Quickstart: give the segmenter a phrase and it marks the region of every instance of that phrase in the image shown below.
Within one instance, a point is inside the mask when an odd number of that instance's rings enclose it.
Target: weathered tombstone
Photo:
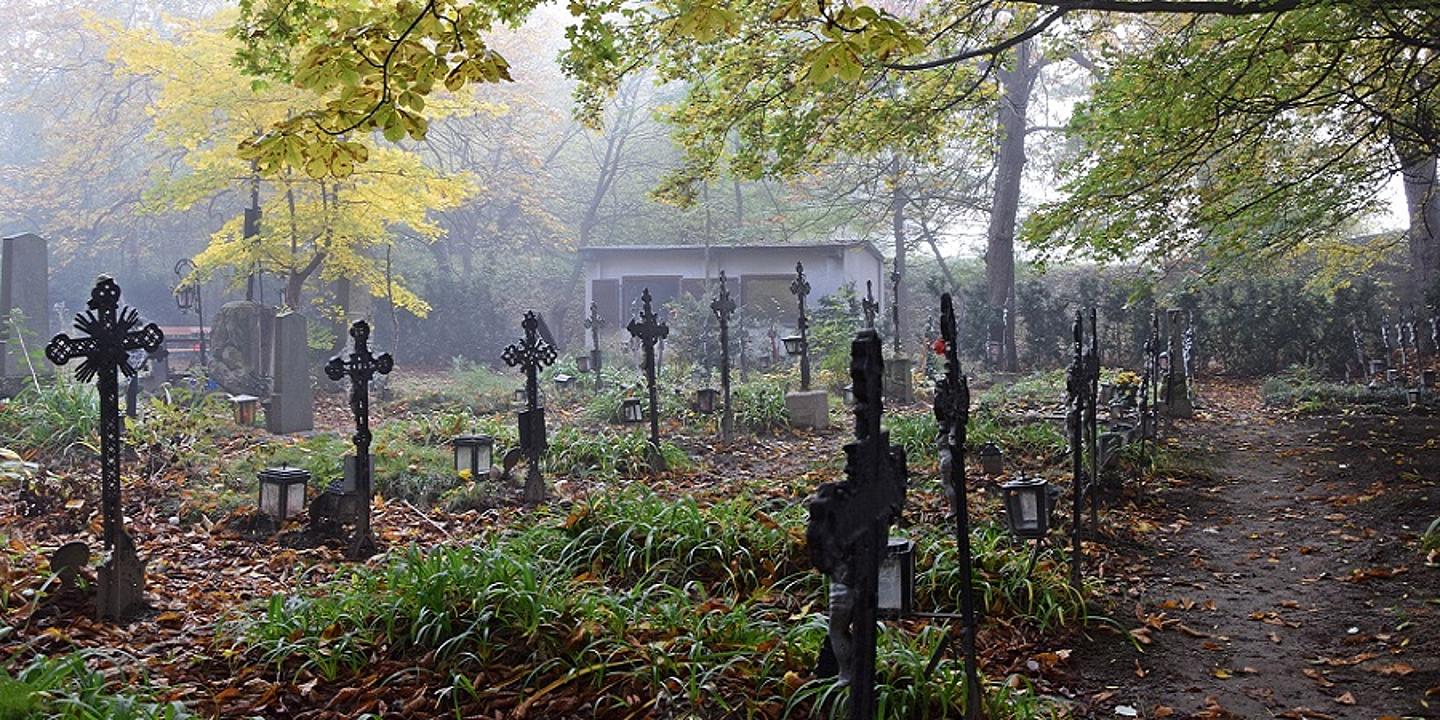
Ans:
[[[648,287],[643,290],[641,298],[642,304],[638,317],[631,320],[626,327],[630,334],[642,344],[643,354],[643,367],[645,371],[648,391],[650,430],[650,462],[652,469],[659,471],[664,469],[665,463],[660,449],[658,423],[658,404],[656,346],[658,342],[668,336],[669,330],[668,325],[660,321],[657,314],[652,310],[652,297]]]
[[[364,320],[354,322],[348,333],[353,340],[353,348],[347,359],[342,356],[333,357],[325,367],[325,373],[333,382],[348,377],[351,383],[350,403],[356,426],[353,441],[357,466],[355,495],[360,499],[354,534],[347,554],[353,559],[362,559],[374,554],[376,546],[371,527],[372,469],[369,451],[372,435],[369,426],[369,385],[376,373],[383,375],[390,373],[394,365],[392,356],[387,352],[375,357],[368,346],[370,327]]]
[[[46,240],[34,234],[25,234],[7,238],[0,245],[0,380],[50,372],[48,366],[32,362],[29,353],[41,340],[49,335],[48,288],[48,254]]]
[[[527,477],[523,492],[523,502],[538,503],[544,500],[546,491],[540,468],[541,457],[547,446],[544,408],[539,405],[538,370],[555,362],[558,356],[555,346],[540,336],[540,320],[534,311],[527,310],[522,320],[523,339],[504,348],[502,359],[511,367],[520,366],[525,373],[526,379],[525,391],[526,399],[525,407],[518,415],[520,445],[527,458]]]
[[[309,431],[314,427],[314,398],[311,380],[306,318],[297,312],[285,312],[275,318],[274,354],[272,391],[266,416],[266,427],[269,432],[281,434]]]
[[[981,688],[978,676],[975,637],[977,629],[974,601],[971,552],[964,456],[970,401],[968,382],[962,370],[958,354],[958,335],[952,297],[947,292],[941,296],[941,351],[944,358],[945,372],[935,383],[934,411],[940,431],[938,441],[941,460],[941,477],[955,515],[957,548],[960,566],[962,645],[967,696],[965,720],[978,720],[981,716]],[[932,657],[928,675],[938,660],[943,644]]]
[[[243,394],[266,397],[270,394],[268,365],[271,340],[269,336],[274,317],[273,308],[254,301],[238,301],[225,304],[215,316],[210,337],[210,372],[212,377],[223,389],[232,394]]]
[[[1175,358],[1182,358],[1185,331],[1182,310],[1175,308],[1167,309],[1169,337],[1168,347],[1171,360],[1164,387],[1164,405],[1166,415],[1170,418],[1193,418],[1194,414],[1183,360],[1176,363]]]
[[[801,376],[801,391],[785,393],[785,402],[790,422],[795,427],[823,429],[828,428],[828,395],[824,390],[811,391],[811,372],[808,342],[808,322],[805,300],[812,288],[805,276],[802,263],[797,262],[795,278],[789,288],[798,301],[797,325]]]
[[[63,333],[54,337],[45,348],[46,357],[56,365],[64,365],[71,359],[84,358],[75,373],[81,383],[96,379],[99,398],[99,431],[101,443],[102,516],[104,543],[108,556],[98,573],[97,615],[102,618],[124,618],[143,603],[144,567],[136,553],[134,544],[123,528],[120,467],[123,421],[119,411],[119,373],[132,378],[138,369],[130,365],[128,352],[132,350],[154,350],[164,343],[164,334],[153,322],[137,330],[138,312],[119,305],[121,290],[112,279],[102,276],[93,288],[87,311],[76,318],[75,328],[89,337],[72,339]]]
[[[721,424],[722,439],[728,442],[732,438],[734,417],[731,399],[731,375],[729,333],[730,320],[738,307],[728,291],[726,272],[722,270],[719,276],[719,291],[710,306],[719,324],[721,349],[720,362],[723,409]]]
[[[808,500],[809,518],[806,537],[812,563],[830,578],[828,648],[833,654],[840,681],[850,684],[849,715],[854,720],[874,718],[875,707],[876,627],[880,563],[887,548],[889,526],[897,520],[903,509],[908,478],[903,448],[888,443],[888,434],[881,430],[883,361],[881,340],[875,330],[866,328],[857,333],[851,348],[851,379],[856,390],[855,440],[846,445],[846,479],[822,484]]]

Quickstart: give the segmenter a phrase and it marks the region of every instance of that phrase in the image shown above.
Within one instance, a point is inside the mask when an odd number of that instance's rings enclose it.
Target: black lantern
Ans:
[[[696,390],[694,401],[694,407],[697,412],[707,414],[715,412],[720,393],[716,388],[707,387]]]
[[[300,468],[280,467],[262,470],[259,474],[259,495],[258,500],[259,510],[279,523],[283,523],[288,517],[297,513],[305,507],[306,488],[311,474]]]
[[[1411,407],[1417,406],[1421,400],[1421,390],[1418,388],[1410,388],[1406,390],[1406,394],[1408,403]]]
[[[1370,366],[1369,370],[1371,375],[1378,375],[1385,370],[1386,361],[1382,359],[1372,359],[1370,362]]]
[[[1389,384],[1395,384],[1399,377],[1399,371],[1393,368],[1385,370],[1386,380]]]
[[[1003,452],[997,444],[990,440],[983,444],[978,453],[981,463],[983,473],[992,476],[997,476],[1003,474]]]
[[[557,374],[554,378],[554,382],[557,388],[561,391],[566,391],[574,386],[574,377],[567,374]]]
[[[914,611],[914,582],[915,578],[914,543],[905,538],[889,538],[887,546],[887,552],[879,568],[877,608],[881,616],[896,619],[910,616]]]
[[[803,355],[805,348],[805,340],[802,336],[797,334],[784,337],[782,339],[787,355],[797,357]]]
[[[244,394],[230,396],[229,400],[232,406],[234,421],[240,426],[253,426],[256,420],[259,404],[259,398],[255,396]]]
[[[583,373],[587,373],[591,371],[591,359],[589,355],[581,355],[576,357],[576,366],[577,372]]]
[[[1435,388],[1437,381],[1437,371],[1432,369],[1424,369],[1421,374],[1422,386],[1426,388]]]
[[[492,466],[493,459],[494,441],[491,436],[481,435],[463,435],[452,439],[452,445],[454,452],[455,469],[457,477],[462,477],[467,471],[471,480],[477,480],[489,474]]]
[[[1042,477],[1012,479],[1001,485],[1006,513],[1006,523],[1011,534],[1022,539],[1035,539],[1042,538],[1048,533],[1049,511],[1049,483]]]
[[[523,387],[515,389],[513,396],[513,402],[518,405],[527,405],[528,403],[527,390]]]
[[[643,408],[639,398],[626,398],[622,401],[621,412],[622,421],[631,424],[643,422],[644,418]]]
[[[854,405],[855,401],[854,390],[853,384],[851,385],[846,385],[842,390],[844,403],[847,405]]]

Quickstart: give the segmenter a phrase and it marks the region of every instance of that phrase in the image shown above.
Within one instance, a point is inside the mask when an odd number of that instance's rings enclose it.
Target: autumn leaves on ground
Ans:
[[[73,429],[31,434],[3,462],[0,653],[22,673],[0,680],[0,717],[27,717],[18,683],[66,693],[95,717],[161,717],[167,704],[198,717],[336,718],[809,717],[841,709],[844,695],[811,671],[825,628],[823,578],[807,566],[802,498],[841,471],[845,409],[832,409],[838,427],[817,434],[790,430],[764,405],[746,406],[741,440],[718,443],[712,419],[676,408],[665,431],[671,470],[655,476],[644,469],[642,436],[606,422],[613,397],[578,394],[557,415],[547,467],[554,500],[536,509],[519,506],[516,486],[449,479],[447,439],[464,431],[486,431],[513,445],[513,418],[481,402],[437,404],[434,389],[466,379],[434,372],[397,387],[376,409],[377,530],[387,552],[359,566],[293,521],[276,536],[259,534],[252,520],[255,469],[285,461],[329,474],[343,444],[345,413],[337,397],[320,410],[326,433],[289,440],[233,426],[222,407],[180,394],[153,402],[129,431],[125,509],[148,570],[149,612],[124,626],[96,623],[85,591],[60,591],[45,555],[69,539],[93,537],[97,499],[82,402]],[[1440,509],[1435,487],[1440,419],[1375,408],[1310,416],[1260,403],[1255,383],[1202,384],[1200,417],[1168,428],[1157,452],[1127,451],[1116,475],[1123,490],[1102,513],[1102,531],[1086,543],[1084,592],[1068,588],[1068,554],[1052,541],[1027,577],[1030,548],[1005,534],[994,480],[970,473],[977,588],[984,612],[978,639],[991,718],[1434,718],[1440,698],[1435,538],[1424,533]],[[900,533],[918,542],[916,602],[922,611],[954,612],[959,604],[954,543],[937,480],[933,419],[924,404],[892,410],[886,426],[911,457],[912,485]],[[1008,449],[1011,472],[1042,473],[1066,487],[1062,429],[1047,419],[1064,388],[1053,373],[1000,382],[982,378],[970,430],[971,446],[993,439]],[[950,628],[943,618],[886,622],[879,645],[882,716],[950,718],[962,706],[963,682],[955,649],[926,677],[930,656]],[[0,411],[7,434],[19,417],[21,397]]]

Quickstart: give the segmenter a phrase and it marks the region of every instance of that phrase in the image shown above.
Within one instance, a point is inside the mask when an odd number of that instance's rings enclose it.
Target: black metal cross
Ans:
[[[790,286],[790,290],[797,298],[799,311],[797,321],[797,327],[801,345],[800,363],[801,367],[801,391],[810,391],[811,372],[808,348],[808,320],[806,312],[806,298],[811,291],[811,286],[804,274],[803,264],[797,261],[796,268],[796,276]]]
[[[823,483],[809,500],[807,540],[813,565],[831,578],[829,639],[839,663],[842,678],[851,680],[850,717],[855,720],[874,718],[875,707],[876,625],[879,565],[887,548],[888,529],[903,511],[907,481],[904,449],[888,443],[888,434],[881,430],[883,361],[881,339],[874,329],[862,329],[852,342],[850,371],[855,395],[855,440],[844,447],[847,458],[845,480]]]
[[[120,458],[123,427],[119,409],[119,388],[117,372],[133,378],[140,368],[130,365],[128,354],[134,350],[154,351],[164,343],[164,333],[152,322],[137,330],[139,315],[135,309],[120,306],[121,289],[112,278],[101,276],[92,290],[87,312],[75,316],[73,327],[89,336],[73,339],[62,332],[49,341],[44,352],[52,364],[63,366],[71,359],[83,358],[74,375],[82,382],[96,381],[99,395],[103,540],[107,550],[115,547],[124,533],[121,500]]]
[[[1093,389],[1092,371],[1098,374],[1098,360],[1093,353],[1093,348],[1086,348],[1084,314],[1082,310],[1077,310],[1072,328],[1073,346],[1072,362],[1067,374],[1068,416],[1072,470],[1072,552],[1070,582],[1075,591],[1081,590],[1081,567],[1083,557],[1081,543],[1081,519],[1085,502],[1094,491],[1094,481],[1086,467],[1084,450],[1092,433],[1088,431],[1095,414],[1095,399]]]
[[[955,530],[960,566],[962,641],[967,689],[966,720],[977,720],[981,717],[980,688],[977,666],[975,636],[977,630],[972,580],[972,564],[964,456],[970,401],[968,380],[963,373],[958,354],[957,324],[951,295],[947,293],[941,295],[941,350],[945,365],[944,375],[936,379],[935,388],[934,411],[938,425],[942,472],[942,482],[948,485],[947,493],[952,493],[956,526]],[[932,668],[939,655],[940,646],[931,662]]]
[[[595,388],[597,393],[602,390],[602,361],[600,345],[600,335],[601,329],[605,322],[598,309],[598,304],[593,301],[590,305],[589,315],[584,321],[584,327],[590,330],[593,346],[590,352],[590,363],[591,369],[595,376]]]
[[[541,456],[546,448],[544,408],[539,406],[539,386],[537,372],[542,368],[555,362],[558,354],[554,346],[541,338],[539,333],[540,321],[534,310],[527,310],[522,320],[523,338],[507,346],[501,357],[509,367],[521,366],[526,376],[526,409],[518,414],[521,447],[527,456],[527,478],[523,493],[524,502],[537,503],[543,500],[546,493],[540,466]]]
[[[389,352],[375,356],[369,348],[370,327],[365,320],[356,320],[348,331],[354,345],[348,357],[336,356],[330,359],[324,369],[328,378],[336,382],[348,376],[351,382],[350,403],[356,426],[352,439],[355,448],[356,464],[356,493],[360,499],[355,532],[348,555],[353,559],[362,559],[375,553],[376,546],[371,527],[372,471],[369,449],[372,439],[369,420],[369,384],[376,374],[389,374],[395,365]]]
[[[867,279],[866,284],[866,295],[861,304],[865,320],[865,327],[871,329],[875,327],[874,322],[880,306],[873,296],[873,282]]]
[[[627,329],[631,335],[642,343],[644,355],[643,366],[646,376],[649,400],[651,459],[652,466],[658,469],[663,466],[663,457],[660,452],[658,421],[658,392],[656,382],[656,344],[668,336],[669,330],[668,325],[660,321],[652,306],[652,297],[648,287],[643,290],[641,297],[642,305],[638,318],[632,318],[627,325]]]
[[[719,322],[721,351],[720,362],[722,393],[724,406],[721,423],[722,440],[729,441],[733,430],[733,411],[731,401],[731,376],[729,338],[729,324],[738,306],[729,293],[725,271],[721,270],[719,277],[719,289],[717,295],[709,306]]]

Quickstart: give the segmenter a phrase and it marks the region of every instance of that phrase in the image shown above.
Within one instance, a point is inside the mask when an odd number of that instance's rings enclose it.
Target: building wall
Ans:
[[[835,292],[848,283],[853,283],[858,293],[864,295],[866,280],[874,281],[877,300],[883,303],[883,265],[876,253],[862,245],[830,246],[756,247],[712,247],[707,261],[704,247],[617,249],[596,248],[585,251],[586,311],[596,296],[596,280],[601,282],[601,299],[616,298],[614,286],[606,287],[606,281],[619,281],[620,307],[601,307],[608,332],[621,332],[644,285],[651,287],[657,305],[681,292],[700,290],[706,277],[714,281],[724,270],[742,312],[760,310],[753,307],[757,294],[784,301],[778,316],[793,324],[795,305],[787,286],[794,276],[796,261],[803,262],[812,289],[806,305],[814,307],[820,298]],[[751,297],[745,297],[748,285]]]

